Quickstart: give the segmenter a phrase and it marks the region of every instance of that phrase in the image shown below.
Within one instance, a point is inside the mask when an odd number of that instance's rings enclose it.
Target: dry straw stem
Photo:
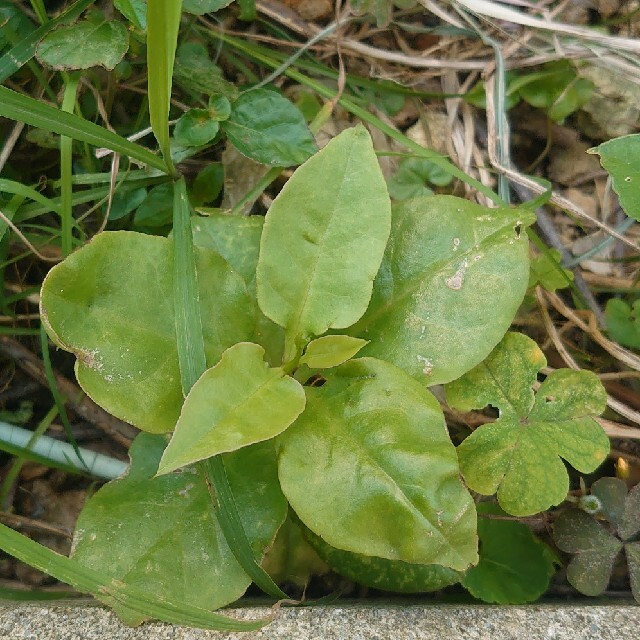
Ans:
[[[630,352],[605,338],[599,331],[593,321],[590,328],[570,309],[566,306],[556,294],[545,292],[539,285],[536,289],[536,296],[547,332],[558,353],[567,366],[580,371],[580,367],[566,348],[549,314],[547,298],[551,301],[555,308],[571,320],[584,331],[593,335],[597,334],[608,343],[607,347],[596,339],[599,344],[613,355],[612,350],[621,355],[627,355],[620,352],[625,352],[637,360],[636,367],[640,365],[640,359]],[[632,422],[640,426],[640,412],[636,411],[620,401],[607,394],[607,406]],[[559,307],[563,308],[566,314],[561,311]]]

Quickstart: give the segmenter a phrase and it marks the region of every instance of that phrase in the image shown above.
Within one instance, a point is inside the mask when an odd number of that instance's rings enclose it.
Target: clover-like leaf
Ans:
[[[640,299],[635,300],[632,305],[627,304],[624,300],[617,298],[611,298],[607,303],[605,311],[608,332],[611,338],[623,345],[635,349],[640,349]]]
[[[256,89],[242,93],[233,104],[230,117],[220,124],[232,144],[244,155],[263,164],[286,167],[303,163],[318,150],[315,142],[300,111],[280,93],[266,89]]]
[[[622,207],[627,215],[636,220],[640,220],[640,191],[638,187],[640,183],[640,134],[633,134],[616,138],[603,143],[596,147],[589,150],[588,153],[598,154],[602,165],[611,176],[613,189],[617,193]]]
[[[42,319],[49,334],[58,345],[77,355],[76,374],[80,385],[91,398],[114,415],[152,433],[166,432],[174,429],[183,401],[178,361],[173,302],[173,243],[165,238],[123,231],[102,233],[50,271],[43,285],[41,300]],[[216,364],[225,349],[252,336],[255,330],[255,307],[242,280],[218,254],[205,249],[196,249],[196,262],[205,347],[208,366]]]
[[[371,358],[350,361],[326,373],[326,383],[320,387],[306,387],[307,407],[295,423],[279,437],[279,476],[283,490],[295,512],[307,527],[334,547],[364,555],[419,564],[438,564],[462,571],[477,560],[476,515],[472,499],[460,480],[455,452],[446,429],[442,412],[435,398],[416,381],[394,365]]]
[[[73,557],[88,567],[98,569],[127,584],[131,584],[173,602],[187,602],[206,609],[214,609],[234,601],[242,595],[250,583],[250,579],[237,562],[225,539],[211,505],[211,499],[203,475],[193,467],[162,477],[153,477],[166,443],[165,437],[142,434],[133,443],[130,453],[132,461],[128,475],[105,485],[88,500],[77,522],[72,553]],[[228,478],[237,499],[239,514],[256,556],[260,559],[287,515],[287,505],[278,485],[274,445],[267,441],[223,456]],[[145,616],[109,601],[128,624],[140,624]]]
[[[270,368],[264,361],[264,348],[254,343],[238,343],[224,352],[219,363],[204,373],[195,384],[187,396],[171,440],[160,462],[158,474],[164,474],[188,464],[272,438],[286,429],[305,408],[305,395],[302,385],[279,368]]]
[[[422,593],[436,591],[460,582],[462,573],[437,564],[413,564],[397,560],[392,560],[364,555],[338,549],[326,543],[321,537],[304,527],[304,535],[323,561],[341,575],[361,585],[395,593]]]
[[[468,486],[479,493],[490,495],[497,491],[498,500],[505,511],[518,516],[532,515],[564,501],[569,488],[569,478],[561,457],[582,473],[593,472],[608,455],[610,441],[593,416],[599,415],[606,407],[606,394],[597,376],[588,371],[558,370],[547,377],[534,398],[533,388],[538,370],[546,365],[546,360],[534,341],[521,334],[508,333],[487,359],[464,376],[447,386],[447,400],[450,406],[463,410],[493,406],[499,409],[500,416],[495,422],[481,426],[457,448],[461,470]]]
[[[535,601],[547,590],[551,578],[555,572],[555,564],[557,560],[549,547],[535,536],[526,524],[520,522],[482,517],[483,514],[492,515],[505,515],[497,505],[481,502],[477,507],[479,516],[478,523],[478,533],[480,541],[480,560],[477,565],[468,569],[463,578],[462,585],[475,597],[491,603],[504,604],[521,604]]]
[[[325,333],[330,328],[344,328],[357,321],[365,311],[370,299],[374,279],[382,258],[390,227],[390,203],[385,184],[369,134],[360,124],[341,133],[296,171],[274,201],[267,215],[262,236],[257,272],[258,303],[264,314],[285,329],[291,344]],[[287,353],[289,360],[296,353]]]
[[[628,492],[626,483],[616,478],[602,478],[594,483],[591,488],[591,494],[597,497],[601,503],[600,513],[607,519],[612,527],[612,531],[586,513],[576,509],[563,513],[558,519],[554,528],[554,538],[559,549],[575,555],[567,569],[568,580],[575,588],[587,595],[600,595],[606,588],[620,551],[624,547],[633,596],[640,604],[640,542],[638,538],[640,531],[640,484]]]
[[[343,335],[329,335],[317,339],[310,342],[307,346],[303,355],[300,360],[300,364],[305,364],[310,368],[329,368],[337,366],[345,362],[354,356],[366,345],[368,341]]]
[[[450,196],[432,196],[405,201],[393,207],[391,234],[380,269],[375,280],[370,304],[363,318],[347,332],[370,341],[360,354],[387,360],[399,366],[426,385],[450,382],[471,369],[487,356],[507,331],[525,295],[529,273],[528,242],[522,226],[534,221],[531,213],[523,209],[487,209],[469,201]]]

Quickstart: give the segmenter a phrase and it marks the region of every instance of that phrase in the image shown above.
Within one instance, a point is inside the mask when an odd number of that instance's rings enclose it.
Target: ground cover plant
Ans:
[[[132,626],[151,618],[213,629],[250,630],[267,622],[238,620],[215,612],[255,587],[276,600],[304,604],[356,588],[403,594],[443,592],[500,604],[532,602],[548,593],[628,592],[639,601],[638,448],[637,232],[640,137],[633,134],[640,114],[626,115],[627,136],[604,136],[578,149],[571,162],[596,162],[604,213],[619,201],[616,225],[586,213],[538,171],[567,119],[591,116],[591,99],[606,92],[584,62],[558,55],[506,71],[505,55],[516,55],[491,27],[495,18],[535,30],[523,33],[538,49],[564,35],[607,53],[626,72],[639,45],[624,33],[632,16],[621,5],[608,25],[611,34],[490,3],[454,2],[455,14],[433,3],[356,3],[331,10],[247,1],[79,1],[53,9],[37,2],[0,2],[0,112],[6,137],[0,164],[0,248],[7,319],[0,336],[1,353],[27,374],[8,369],[6,390],[13,393],[0,439],[10,459],[0,493],[8,523],[42,532],[36,518],[19,515],[21,478],[36,472],[37,491],[51,496],[75,474],[109,480],[104,486],[78,489],[69,556],[0,524],[0,546],[6,553],[107,604]],[[488,56],[442,76],[438,92],[426,79],[379,80],[335,51],[359,51],[375,59],[390,35],[424,48],[473,42]],[[534,154],[526,173],[518,171],[506,123],[520,113],[539,118],[550,137]],[[614,245],[616,265],[632,273],[593,293],[582,265]],[[108,448],[99,453],[80,446],[74,414],[128,448],[129,464]],[[581,226],[602,231],[572,258],[557,231],[569,212]],[[41,404],[25,403],[20,375],[38,375],[50,388]],[[59,416],[66,444],[43,434]],[[426,100],[446,101],[452,117],[425,109]],[[403,53],[387,60],[420,66],[426,57]],[[35,294],[40,315],[17,313]],[[332,53],[327,63],[309,54],[320,43]],[[487,169],[469,123],[486,142]],[[348,36],[353,28],[369,34],[364,44]],[[42,362],[28,350],[34,338],[40,343]],[[1,595],[25,597],[12,583]],[[297,52],[264,44],[298,43]],[[56,592],[43,587],[29,597],[49,597]],[[82,393],[68,378],[71,365]]]

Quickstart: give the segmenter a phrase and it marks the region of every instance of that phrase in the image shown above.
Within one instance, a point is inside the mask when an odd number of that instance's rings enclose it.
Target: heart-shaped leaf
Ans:
[[[569,488],[569,478],[561,457],[584,474],[594,471],[609,453],[609,439],[593,417],[600,414],[606,406],[606,393],[596,375],[588,371],[558,370],[547,377],[534,399],[533,387],[537,372],[546,365],[546,360],[534,341],[521,334],[509,333],[487,359],[463,377],[446,386],[447,400],[450,406],[463,410],[493,406],[499,409],[501,417],[495,422],[481,426],[458,447],[460,467],[466,482],[471,489],[486,495],[496,492],[502,508],[509,513],[520,516],[531,515],[564,501]]]
[[[266,89],[255,89],[241,94],[233,104],[230,116],[221,125],[233,145],[244,155],[263,164],[286,167],[303,163],[318,150],[301,112],[280,93]]]
[[[332,546],[364,555],[421,564],[438,564],[462,570],[477,560],[476,517],[473,501],[460,481],[455,451],[447,433],[442,412],[435,398],[418,383],[393,365],[369,358],[350,361],[327,373],[327,382],[321,388],[307,387],[307,409],[279,439],[279,476],[284,493],[303,523]]]
[[[158,474],[164,474],[188,464],[272,438],[286,429],[305,408],[305,394],[302,386],[280,368],[269,368],[264,361],[264,349],[258,345],[250,343],[238,343],[224,352],[219,363],[204,373],[188,394],[171,440],[160,462]]]
[[[304,354],[300,360],[300,364],[305,364],[310,368],[329,368],[337,366],[345,362],[357,354],[367,343],[367,341],[349,336],[339,335],[332,335],[319,338],[310,342],[307,346]]]
[[[467,570],[462,581],[463,585],[475,597],[487,602],[501,604],[521,604],[535,601],[547,590],[551,578],[555,572],[554,564],[557,560],[550,548],[536,537],[526,525],[520,522],[482,517],[483,514],[500,516],[505,514],[496,504],[481,503],[477,505],[478,515],[478,533],[480,541],[480,560],[478,565]]]
[[[105,232],[50,271],[43,285],[41,304],[42,317],[49,334],[59,346],[77,355],[76,372],[79,383],[89,396],[111,413],[143,430],[157,434],[174,429],[183,402],[177,352],[173,303],[173,243],[165,238],[129,232]],[[251,337],[255,329],[255,307],[241,278],[214,252],[201,249],[196,252],[201,311],[208,367],[214,365],[227,347]]]
[[[486,357],[508,329],[525,294],[529,275],[528,240],[520,227],[533,221],[531,213],[521,209],[505,209],[489,210],[466,200],[449,196],[433,196],[403,202],[393,207],[392,230],[381,267],[375,281],[370,305],[364,316],[348,333],[372,341],[361,353],[392,362],[428,385],[448,382],[460,376]]]
[[[166,443],[164,437],[140,434],[131,447],[132,464],[128,475],[105,485],[89,499],[77,521],[72,556],[84,565],[104,572],[121,581],[173,602],[187,602],[205,609],[214,609],[236,601],[251,583],[229,548],[212,509],[210,496],[203,475],[193,468],[161,477],[153,477]],[[261,443],[224,456],[225,465],[237,502],[240,516],[255,553],[259,558],[272,542],[287,513],[287,505],[278,484],[273,443]],[[143,615],[109,601],[128,624],[138,624],[145,619]]]
[[[180,145],[187,146],[200,146],[205,145],[214,139],[218,132],[220,127],[219,122],[211,117],[208,110],[199,108],[201,109],[191,109],[181,116],[174,128],[174,138]]]
[[[381,260],[389,233],[390,217],[390,203],[385,184],[368,132],[361,125],[343,132],[296,171],[274,201],[267,215],[262,236],[257,272],[258,301],[263,313],[285,329],[291,343],[324,333],[330,328],[344,328],[355,322],[364,312],[370,299],[373,281]],[[296,354],[288,352],[289,359]]]

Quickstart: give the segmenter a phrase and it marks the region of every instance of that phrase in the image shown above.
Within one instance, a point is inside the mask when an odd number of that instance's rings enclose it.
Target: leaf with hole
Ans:
[[[259,305],[264,314],[285,329],[289,340],[288,358],[292,357],[294,348],[311,336],[324,334],[329,328],[344,328],[356,321],[365,311],[370,298],[374,277],[380,263],[389,232],[390,204],[383,177],[368,133],[361,125],[343,132],[295,172],[270,207],[264,226],[257,269],[257,289]]]
[[[606,459],[610,446],[606,434],[595,419],[606,408],[606,392],[596,375],[591,372],[560,369],[548,375],[535,395],[533,389],[538,371],[546,365],[546,359],[534,341],[522,334],[507,333],[504,339],[480,365],[446,387],[447,402],[451,407],[465,411],[492,406],[499,410],[499,418],[494,422],[480,426],[457,447],[461,471],[468,486],[473,490],[485,495],[496,493],[501,506],[506,512],[518,516],[535,514],[563,501],[569,491],[569,478],[562,458],[583,474],[592,472]]]
[[[407,201],[393,206],[391,234],[380,269],[375,280],[370,304],[364,317],[349,330],[349,334],[371,341],[361,353],[394,363],[427,385],[449,382],[472,368],[488,355],[508,329],[525,295],[529,275],[528,242],[522,226],[533,221],[533,214],[523,209],[486,209],[466,200],[449,196],[430,196]]]
[[[269,368],[264,359],[264,348],[255,344],[246,342],[234,345],[223,353],[220,362],[201,376],[187,396],[171,440],[160,462],[158,474],[166,474],[180,467],[220,454],[236,450],[258,442],[270,439],[284,431],[305,408],[305,394],[301,385],[280,368]]]
[[[49,33],[41,40],[36,49],[36,56],[41,63],[55,70],[84,69],[99,66],[112,70],[123,58],[129,47],[129,35],[127,29],[123,23],[117,20],[108,20],[104,17],[96,17],[81,21],[71,25],[62,26]]]
[[[232,110],[228,119],[220,125],[233,145],[244,155],[263,164],[287,167],[305,162],[318,150],[302,114],[292,103],[279,93],[268,89],[257,89],[242,93],[232,105]]]
[[[559,562],[551,548],[534,535],[527,525],[521,522],[487,518],[482,515],[504,516],[504,512],[496,505],[488,503],[481,503],[477,505],[478,515],[478,533],[480,541],[480,560],[477,565],[467,570],[462,580],[463,586],[475,597],[487,602],[499,604],[523,604],[535,601],[547,591],[551,577],[555,572],[555,564]]]
[[[171,431],[176,424],[183,401],[178,363],[173,302],[173,242],[164,238],[123,231],[105,232],[50,271],[44,283],[41,298],[41,313],[48,333],[57,344],[77,356],[76,373],[80,385],[91,398],[111,413],[145,431],[156,433]],[[200,304],[208,366],[214,366],[226,348],[251,336],[255,325],[255,307],[241,278],[215,253],[202,249],[196,252]]]
[[[130,454],[132,461],[128,475],[105,485],[89,499],[78,520],[74,536],[72,557],[86,566],[106,572],[115,579],[172,602],[186,602],[204,609],[218,608],[238,599],[250,584],[250,579],[237,562],[224,537],[211,506],[211,499],[203,474],[192,467],[160,478],[154,476],[166,442],[163,437],[142,433],[133,443]],[[273,541],[287,514],[287,505],[278,485],[273,443],[262,443],[224,457],[242,521],[258,558]],[[109,602],[127,624],[139,624],[147,617],[118,603]]]
[[[333,547],[363,555],[420,564],[439,564],[463,571],[477,560],[476,539],[476,515],[473,501],[461,482],[454,448],[448,436],[443,415],[436,399],[417,382],[393,365],[370,358],[350,361],[326,373],[326,383],[320,387],[306,387],[307,408],[294,424],[279,437],[279,476],[282,488],[293,509],[306,526]]]

